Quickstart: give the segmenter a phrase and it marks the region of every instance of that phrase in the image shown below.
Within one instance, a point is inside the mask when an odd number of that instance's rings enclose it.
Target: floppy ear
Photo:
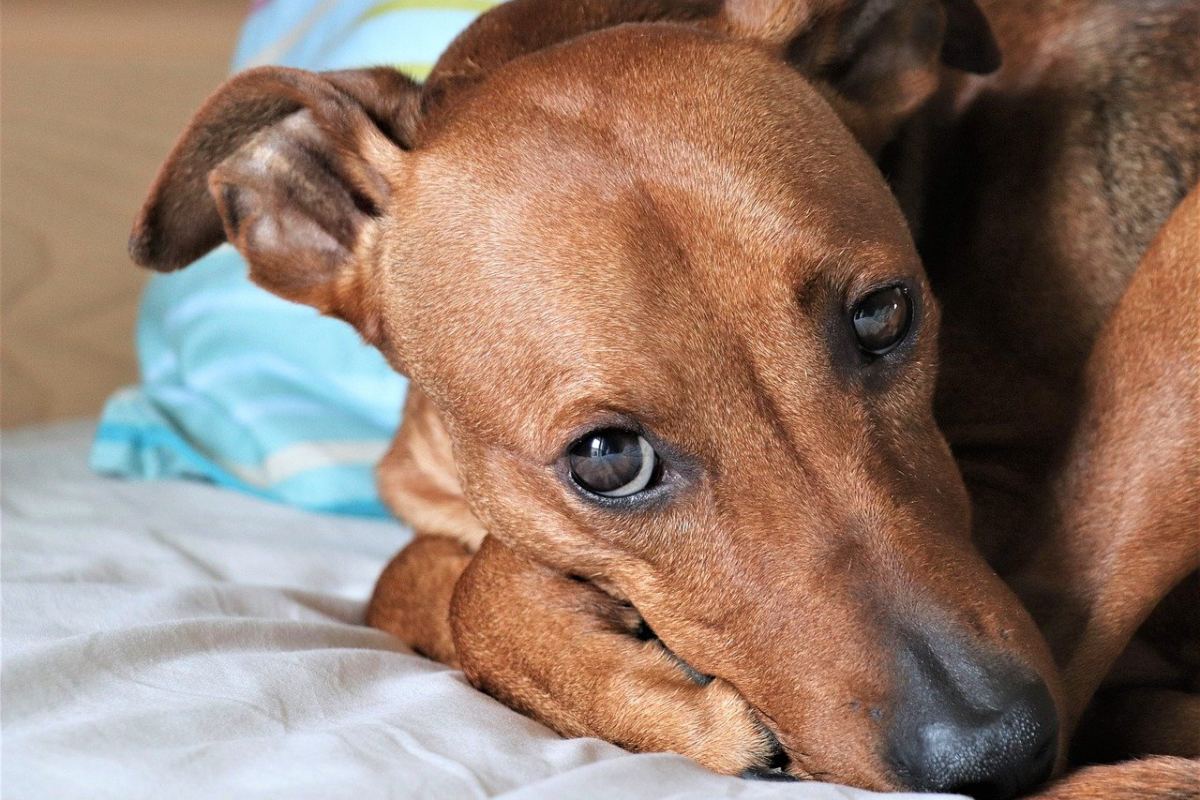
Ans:
[[[378,219],[392,192],[387,175],[409,144],[418,119],[419,86],[395,70],[385,68],[323,73],[268,67],[248,71],[231,78],[199,110],[164,163],[134,224],[129,250],[135,262],[163,272],[182,268],[227,239],[249,262],[251,279],[286,299],[306,303],[355,325],[366,340],[379,345],[383,335],[370,274],[373,266],[365,256],[377,234]]]
[[[757,40],[791,62],[823,90],[837,112],[870,152],[875,152],[890,139],[898,124],[918,109],[937,88],[941,64],[980,75],[992,72],[1000,66],[1000,53],[985,16],[973,0],[726,0],[718,22],[731,35]]]

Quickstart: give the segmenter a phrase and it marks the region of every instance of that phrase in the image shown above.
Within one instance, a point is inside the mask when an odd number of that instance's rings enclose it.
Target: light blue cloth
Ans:
[[[251,284],[241,255],[226,244],[183,271],[152,277],[143,297],[136,331],[141,384],[117,391],[104,408],[91,455],[91,467],[102,473],[144,478],[182,477],[204,480],[312,510],[372,516],[387,515],[375,488],[374,469],[398,425],[407,383],[347,324],[321,316],[313,309],[279,299]],[[243,29],[233,63],[234,70],[265,64],[329,70],[387,63],[422,78],[444,48],[490,1],[478,0],[275,0],[256,4]]]

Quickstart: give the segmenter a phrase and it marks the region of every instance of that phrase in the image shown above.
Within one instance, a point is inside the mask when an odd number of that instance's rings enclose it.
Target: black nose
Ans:
[[[1045,684],[1036,676],[1007,664],[988,664],[974,657],[961,645],[925,642],[908,648],[900,663],[903,691],[889,735],[889,759],[895,772],[910,789],[962,794],[981,800],[1006,800],[1025,793],[1048,777],[1056,759],[1058,724],[1055,707]]]

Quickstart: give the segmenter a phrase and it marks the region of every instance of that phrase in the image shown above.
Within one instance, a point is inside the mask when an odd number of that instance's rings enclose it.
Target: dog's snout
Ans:
[[[928,645],[908,650],[901,669],[905,685],[888,738],[888,758],[898,777],[911,789],[962,794],[981,800],[1006,800],[1023,794],[1049,777],[1057,754],[1058,723],[1056,709],[1044,681],[1007,663],[990,665],[971,657],[960,647],[951,647],[948,653],[936,653]]]

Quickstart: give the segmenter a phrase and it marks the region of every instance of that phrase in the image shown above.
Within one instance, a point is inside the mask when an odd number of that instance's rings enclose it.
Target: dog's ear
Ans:
[[[790,61],[823,90],[839,114],[868,150],[875,151],[891,136],[896,126],[922,105],[936,89],[941,65],[981,74],[992,72],[1000,66],[1000,53],[987,20],[973,0],[726,0],[717,23],[733,36],[756,40]]]
[[[130,254],[137,263],[163,272],[180,269],[228,239],[248,260],[251,279],[271,292],[349,321],[369,341],[379,345],[382,333],[366,252],[376,238],[378,218],[392,191],[387,175],[410,145],[419,114],[419,86],[392,68],[321,73],[270,67],[248,71],[231,78],[201,107],[164,163],[136,220],[130,240]]]
[[[946,26],[940,56],[943,63],[952,68],[976,74],[990,74],[1001,67],[1002,55],[986,17],[974,0],[942,0],[946,16]]]

